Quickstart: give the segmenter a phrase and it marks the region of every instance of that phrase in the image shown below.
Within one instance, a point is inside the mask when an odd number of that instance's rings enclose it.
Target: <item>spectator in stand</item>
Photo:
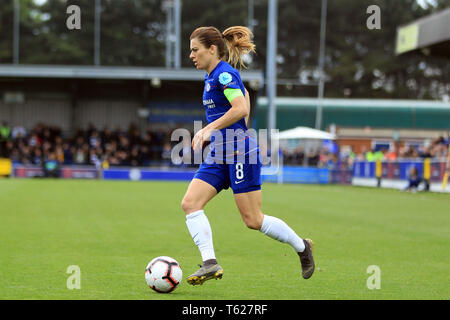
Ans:
[[[35,147],[33,153],[32,163],[35,165],[41,165],[43,164],[42,153],[41,149],[39,147]]]
[[[59,177],[59,162],[57,161],[55,153],[51,152],[49,155],[49,157],[44,160],[43,165],[44,177],[48,177],[57,178]]]
[[[339,153],[335,158],[336,163],[339,168],[344,169],[352,168],[353,163],[356,156],[356,154],[352,151],[352,147],[348,145],[343,145],[339,147]]]
[[[6,146],[7,142],[11,139],[11,130],[6,121],[3,121],[1,125],[0,126],[0,157],[2,157],[6,156]]]
[[[341,162],[337,155],[333,153],[329,153],[327,159],[327,167],[330,169],[335,169],[340,167],[341,166]]]
[[[140,149],[139,156],[141,165],[146,166],[150,165],[150,156],[151,156],[149,147],[145,145],[142,145]]]
[[[13,140],[19,137],[21,137],[25,138],[26,136],[26,131],[24,127],[22,126],[16,126],[12,129],[11,136],[11,137]]]
[[[284,148],[282,148],[283,162],[285,164],[292,164],[293,161],[291,160],[292,158],[291,153],[290,153]]]
[[[328,166],[329,154],[330,154],[327,149],[326,147],[322,147],[321,151],[319,154],[319,160],[318,167],[319,167],[323,168]]]
[[[91,137],[94,131],[96,131],[96,129],[92,122],[91,121],[88,125],[88,128],[84,135],[85,138],[87,138]]]
[[[162,151],[163,153],[164,139],[164,133],[161,131],[151,131],[149,130],[151,135],[152,147],[151,146],[152,158],[153,160],[161,159]]]
[[[17,148],[13,148],[11,153],[10,153],[9,157],[13,163],[21,163],[20,161],[21,159],[19,151]]]
[[[385,160],[391,161],[395,161],[397,158],[397,154],[395,150],[395,147],[391,147],[389,150],[389,151],[386,152],[384,156]]]
[[[378,160],[382,160],[384,159],[384,155],[382,151],[380,150],[376,151],[373,149],[372,149],[366,153],[365,158],[366,156],[366,161],[372,162],[376,162]]]
[[[32,164],[32,155],[30,147],[27,145],[23,145],[20,152],[21,156],[20,161],[22,164]]]
[[[431,153],[434,158],[438,158],[444,161],[445,161],[448,152],[447,147],[447,141],[442,137],[440,137],[435,140],[434,140],[432,144],[432,148]]]
[[[375,155],[373,150],[372,149],[368,151],[365,154],[365,160],[369,162],[374,162],[375,160]]]
[[[314,151],[315,150],[309,150],[309,152],[307,156],[307,166],[311,167],[315,167],[318,165],[319,161],[319,153]]]
[[[432,157],[431,148],[428,146],[424,146],[424,147],[421,153],[420,152],[420,157],[423,158],[430,158]]]
[[[293,161],[294,163],[299,165],[303,165],[304,161],[305,155],[303,147],[299,146],[299,147],[295,149],[293,157]]]
[[[130,135],[129,137],[130,143],[130,144],[132,147],[132,148],[141,144],[142,140],[141,137],[141,133],[138,129],[134,129]]]
[[[119,141],[118,149],[119,151],[123,151],[125,152],[129,151],[130,147],[130,145],[128,137],[123,134],[121,136],[120,134]]]
[[[132,148],[129,161],[131,166],[136,167],[141,165],[139,154],[139,147],[140,146],[136,145]]]
[[[109,164],[115,166],[113,165],[119,166],[121,163],[119,158],[118,157],[117,153],[114,153],[109,159]]]
[[[55,148],[55,154],[57,161],[61,164],[65,162],[64,153],[64,152],[62,144],[58,144]]]
[[[84,139],[83,136],[79,135],[75,138],[75,142],[74,145],[77,149],[81,149],[84,143]]]
[[[91,131],[91,134],[89,138],[89,146],[92,148],[96,148],[101,145],[101,139],[99,134],[97,130],[96,131],[95,129]]]
[[[162,160],[165,165],[170,165],[171,163],[171,147],[170,143],[166,142],[163,147],[163,149],[161,155]]]
[[[28,144],[33,147],[40,147],[42,143],[42,142],[38,135],[34,132],[33,132],[28,140]]]
[[[15,150],[13,141],[9,140],[11,141],[7,141],[4,150],[4,154],[2,155],[6,158],[11,158],[11,154],[12,155],[14,150]],[[0,155],[1,158],[1,153]],[[0,151],[1,152],[1,149]]]
[[[67,142],[64,142],[62,148],[63,148],[64,158],[64,162],[63,164],[67,165],[73,163],[73,156],[76,150],[77,149],[73,146],[69,146],[71,145]]]
[[[80,148],[77,148],[75,153],[74,160],[75,164],[82,165],[86,163],[86,155],[83,150],[81,146]]]
[[[113,140],[116,140],[116,137],[114,136],[112,131],[107,127],[106,126],[101,134],[101,138],[102,146],[104,149],[106,146],[106,144],[110,144]]]
[[[46,142],[50,144],[52,144],[54,142],[52,134],[49,128],[45,127],[47,128],[44,128],[43,135],[43,139],[42,139],[45,144]]]
[[[361,145],[361,152],[357,154],[356,159],[358,161],[365,161],[366,159],[367,148],[364,144],[362,147]]]
[[[141,160],[141,164],[145,166],[150,164],[151,156],[151,151],[152,143],[151,136],[149,132],[145,132],[143,139],[141,141],[140,154]]]
[[[94,165],[97,169],[101,168],[102,164],[101,158],[100,160],[101,155],[96,152],[96,149],[92,148],[89,151],[89,164]]]

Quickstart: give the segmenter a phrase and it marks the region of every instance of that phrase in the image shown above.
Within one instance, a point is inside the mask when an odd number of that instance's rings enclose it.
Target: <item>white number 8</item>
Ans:
[[[242,163],[237,163],[236,166],[236,177],[239,181],[240,180],[244,178],[243,165]]]

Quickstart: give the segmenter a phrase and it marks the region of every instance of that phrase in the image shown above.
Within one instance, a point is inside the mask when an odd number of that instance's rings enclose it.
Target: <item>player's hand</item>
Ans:
[[[211,135],[213,130],[207,126],[207,127],[204,128],[198,131],[195,135],[192,141],[192,147],[194,151],[195,151],[202,148],[203,144],[211,138]]]
[[[202,144],[202,134],[203,136],[202,130],[204,129],[200,130],[194,135],[194,136],[192,140],[192,148],[195,152]]]

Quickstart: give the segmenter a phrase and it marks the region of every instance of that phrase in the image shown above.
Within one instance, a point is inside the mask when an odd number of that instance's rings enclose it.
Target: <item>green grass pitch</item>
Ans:
[[[185,280],[186,276],[196,271],[202,259],[188,232],[180,203],[188,184],[179,182],[139,182],[60,180],[4,180],[0,181],[0,299],[148,299],[152,300],[247,299],[449,299],[450,267],[450,195],[426,193],[411,194],[393,190],[344,186],[292,185],[263,184],[263,212],[283,219],[302,237],[311,237],[315,243],[316,272],[310,280],[302,280],[298,256],[288,245],[280,243],[245,227],[236,208],[231,191],[222,192],[204,208],[212,227],[217,258],[225,271],[223,279],[208,281],[201,286],[189,286]],[[153,258],[161,255],[170,256],[178,260],[183,270],[183,283],[171,294],[159,294],[148,288],[144,279],[145,266]],[[66,285],[68,277],[67,267],[75,264],[81,269],[81,289],[69,290]],[[380,267],[380,289],[368,290],[367,279],[372,275],[366,271],[371,264]]]

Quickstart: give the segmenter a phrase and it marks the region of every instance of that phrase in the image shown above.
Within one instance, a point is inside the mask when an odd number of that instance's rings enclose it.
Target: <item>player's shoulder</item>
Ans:
[[[232,65],[227,62],[223,60],[222,61],[220,65],[220,69],[225,71],[236,72],[238,73],[238,70],[233,67]]]
[[[228,63],[224,61],[223,61],[217,73],[217,77],[219,82],[223,85],[225,85],[229,83],[235,79],[240,79],[240,75],[238,70],[234,68]]]
[[[222,61],[222,62],[218,71],[219,71],[218,73],[219,75],[225,72],[230,73],[230,74],[239,76],[239,71],[230,65],[228,62]]]

